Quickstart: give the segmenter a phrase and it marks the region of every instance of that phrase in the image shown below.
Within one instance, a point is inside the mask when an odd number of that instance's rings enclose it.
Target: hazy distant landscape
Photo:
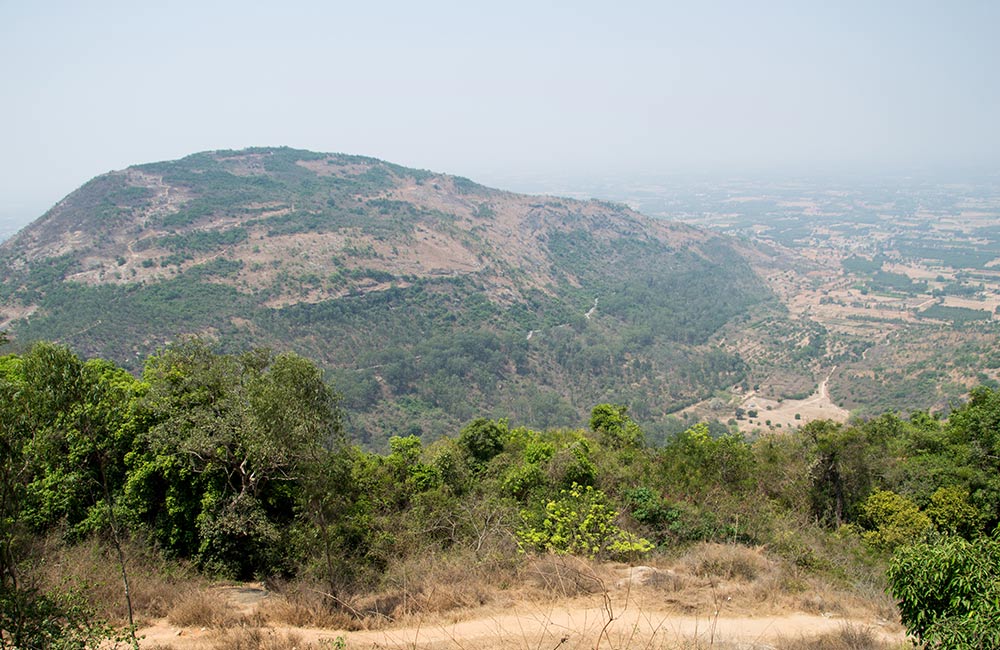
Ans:
[[[457,3],[450,0],[263,3],[180,0],[168,3],[0,3],[0,487],[0,650],[905,650],[1000,650],[1000,74],[1000,2],[791,2]]]
[[[30,221],[22,218],[0,216],[0,242],[7,239],[11,236],[18,230]]]
[[[997,378],[996,358],[997,314],[1000,297],[1000,182],[995,176],[942,171],[934,174],[834,176],[779,180],[749,177],[738,180],[691,176],[630,178],[614,177],[599,181],[537,180],[530,186],[539,192],[555,187],[575,196],[596,196],[624,202],[645,214],[682,221],[773,246],[782,263],[765,275],[792,315],[821,327],[828,337],[829,393],[838,406],[861,413],[920,406],[941,409],[959,399],[974,382],[993,385]]]

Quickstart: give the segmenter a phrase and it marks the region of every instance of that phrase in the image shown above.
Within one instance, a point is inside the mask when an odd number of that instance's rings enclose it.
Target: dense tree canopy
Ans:
[[[568,553],[633,560],[653,550],[707,540],[766,545],[800,566],[835,571],[823,544],[852,544],[876,558],[899,552],[891,578],[895,594],[921,612],[931,605],[913,600],[915,585],[939,579],[939,573],[911,574],[899,567],[942,560],[922,544],[939,536],[961,552],[994,553],[986,540],[1000,521],[1000,392],[980,388],[945,421],[919,412],[907,419],[892,414],[846,425],[815,421],[796,431],[749,440],[736,433],[715,434],[706,424],[696,424],[652,448],[622,405],[600,404],[593,409],[590,430],[513,428],[506,420],[474,419],[453,437],[426,444],[413,434],[392,437],[388,454],[368,453],[347,442],[336,394],[315,364],[298,356],[259,351],[222,355],[202,341],[185,341],[150,356],[140,379],[101,359],[83,361],[65,347],[41,342],[22,355],[0,356],[0,599],[15,617],[56,602],[32,591],[27,558],[32,537],[55,534],[70,542],[92,535],[107,535],[112,514],[135,540],[148,540],[164,553],[191,560],[206,572],[227,576],[310,575],[324,582],[333,607],[342,607],[354,588],[377,585],[385,568],[398,558],[420,553],[463,551],[483,561],[522,552]],[[946,628],[912,611],[903,618],[918,637]],[[953,587],[988,592],[989,585],[974,582]],[[818,531],[812,538],[793,532],[807,529]],[[959,611],[936,606],[946,618]]]

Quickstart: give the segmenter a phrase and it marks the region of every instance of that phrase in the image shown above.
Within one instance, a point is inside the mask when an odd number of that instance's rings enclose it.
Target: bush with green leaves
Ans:
[[[643,533],[659,546],[673,544],[683,544],[701,541],[729,541],[739,532],[730,525],[726,525],[712,509],[683,501],[671,501],[662,497],[646,486],[625,491],[624,497],[626,508],[635,520],[645,527]]]
[[[492,421],[486,418],[479,418],[467,424],[462,430],[457,442],[465,449],[475,465],[482,467],[503,450],[504,441],[508,434],[507,420]]]
[[[517,534],[521,550],[529,549],[560,554],[622,558],[632,557],[652,550],[653,546],[649,541],[619,528],[614,522],[619,513],[611,507],[605,494],[591,486],[572,485],[569,489],[561,490],[558,499],[548,501],[543,514],[522,511],[524,524]]]
[[[959,537],[951,537],[899,548],[892,558],[887,574],[891,592],[898,601],[901,619],[909,635],[927,647],[941,650],[1000,649],[1000,564],[1000,540],[995,536],[980,538],[971,542]]]
[[[85,595],[80,590],[69,590],[50,593],[44,593],[33,588],[13,585],[5,581],[0,586],[0,648],[6,650],[23,649],[54,650],[81,650],[127,642],[128,637],[123,630],[117,629],[95,615],[88,603]]]
[[[924,513],[908,498],[888,490],[876,490],[862,504],[859,522],[864,529],[861,535],[867,544],[876,549],[892,550],[902,545],[920,541],[931,529],[933,525],[931,519]]]
[[[592,410],[590,422],[591,430],[601,435],[601,440],[604,445],[616,448],[633,446],[643,446],[643,433],[639,426],[627,415],[628,407],[623,405],[605,403],[595,406]]]
[[[979,510],[969,502],[969,490],[963,486],[958,485],[938,488],[931,496],[931,502],[924,510],[941,533],[962,535],[967,538],[971,537],[979,528],[983,517]]]
[[[719,437],[714,437],[708,424],[698,423],[675,436],[664,448],[660,456],[660,466],[662,474],[670,477],[676,489],[690,494],[714,489],[722,484],[734,492],[752,487],[755,460],[751,448],[741,435],[728,433]]]

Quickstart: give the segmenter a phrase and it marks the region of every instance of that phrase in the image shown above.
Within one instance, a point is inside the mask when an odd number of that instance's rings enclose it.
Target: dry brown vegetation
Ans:
[[[166,561],[136,543],[126,546],[132,594],[144,650],[308,650],[324,648],[652,648],[773,648],[777,650],[887,650],[901,646],[902,636],[891,601],[883,594],[839,586],[759,547],[702,542],[671,557],[661,556],[639,566],[552,555],[483,559],[464,552],[407,559],[387,568],[380,588],[347,600],[333,600],[324,585],[306,579],[269,581],[266,585],[210,583],[182,564]],[[54,584],[87,584],[89,603],[104,616],[122,625],[126,621],[119,569],[107,544],[94,540],[67,547],[54,536],[38,543],[46,545],[44,579]]]
[[[120,623],[127,622],[127,607],[124,599],[121,569],[114,549],[108,544],[94,538],[71,546],[61,542],[57,534],[37,541],[43,547],[31,555],[46,559],[39,564],[35,573],[43,590],[86,589],[87,604],[108,620]],[[186,564],[175,561],[166,561],[155,551],[140,543],[125,543],[124,553],[128,559],[126,567],[130,583],[131,602],[139,624],[165,617],[179,605],[190,602],[192,594],[208,586],[208,581]]]
[[[835,632],[822,634],[812,638],[782,639],[775,646],[777,650],[865,650],[892,647],[887,643],[882,641],[872,628],[848,624],[844,624],[842,628]]]
[[[200,585],[186,590],[176,588],[170,610],[157,620],[158,609],[141,612],[148,625],[142,647],[155,649],[280,650],[323,648],[651,648],[773,648],[777,650],[886,650],[902,646],[903,637],[891,602],[883,594],[865,594],[808,573],[761,548],[709,543],[695,545],[672,558],[664,557],[642,566],[593,561],[571,556],[541,555],[504,563],[479,561],[463,554],[404,561],[388,570],[381,588],[346,601],[332,600],[322,585],[305,580],[268,582],[267,586]]]
[[[328,644],[311,643],[305,642],[300,634],[293,632],[279,632],[268,628],[252,627],[226,631],[213,640],[210,646],[213,650],[310,650],[314,648],[330,648]]]
[[[190,591],[171,608],[166,617],[169,623],[177,627],[203,627],[223,629],[227,629],[238,625],[244,627],[250,622],[247,618],[240,615],[235,606],[216,590],[199,589]]]

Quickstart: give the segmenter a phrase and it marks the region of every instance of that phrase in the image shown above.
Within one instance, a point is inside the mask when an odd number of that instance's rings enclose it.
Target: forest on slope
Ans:
[[[336,394],[314,362],[297,355],[256,350],[238,354],[219,353],[202,341],[190,340],[160,350],[146,359],[139,379],[105,358],[81,359],[65,346],[39,342],[26,352],[0,357],[0,637],[5,647],[26,647],[26,639],[78,638],[107,634],[67,585],[46,584],[40,577],[53,550],[95,540],[191,564],[205,575],[243,579],[277,577],[320,584],[325,607],[348,618],[393,617],[393,604],[366,610],[364,596],[385,588],[400,566],[415,556],[456,557],[501,576],[528,557],[552,554],[636,561],[704,541],[767,549],[769,556],[853,589],[864,583],[884,589],[887,557],[894,552],[889,578],[908,628],[927,641],[969,638],[996,616],[996,548],[990,536],[1000,522],[1000,392],[979,388],[944,421],[920,411],[905,419],[893,414],[845,425],[817,420],[795,431],[750,440],[731,432],[716,438],[700,423],[653,447],[623,405],[596,404],[587,429],[511,427],[505,419],[474,418],[452,436],[426,442],[413,435],[392,437],[388,454],[368,452],[348,443]]]
[[[166,343],[192,335],[214,338],[229,352],[261,345],[310,357],[336,376],[356,435],[372,449],[387,449],[389,436],[404,430],[432,440],[480,414],[496,418],[517,412],[535,427],[583,421],[591,405],[601,402],[625,402],[652,433],[662,436],[684,427],[667,414],[750,378],[748,365],[733,344],[723,344],[729,329],[761,322],[782,325],[787,315],[746,260],[753,253],[734,240],[680,224],[650,219],[615,203],[520,195],[484,187],[463,178],[406,168],[370,158],[279,148],[199,153],[179,160],[140,165],[94,178],[0,247],[0,324],[23,351],[35,340],[55,340],[138,372],[144,359]]]

